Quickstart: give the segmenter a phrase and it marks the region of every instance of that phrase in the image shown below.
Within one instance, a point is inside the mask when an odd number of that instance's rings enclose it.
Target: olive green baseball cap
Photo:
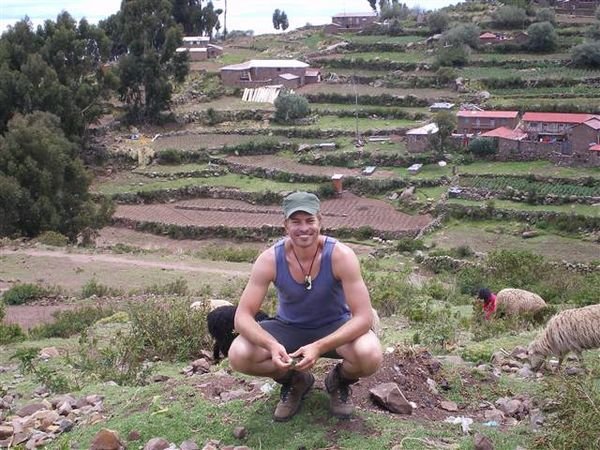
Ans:
[[[283,200],[283,211],[286,219],[296,212],[301,211],[315,216],[320,210],[320,201],[318,197],[311,193],[298,191],[288,195]]]

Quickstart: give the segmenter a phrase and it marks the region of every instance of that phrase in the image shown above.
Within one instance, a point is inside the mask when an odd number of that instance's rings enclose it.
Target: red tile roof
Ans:
[[[589,150],[591,151],[595,151],[600,152],[600,144],[596,144],[591,146],[590,146]]]
[[[532,122],[566,123],[577,124],[585,122],[596,117],[594,114],[574,113],[556,113],[534,112],[528,112],[523,115],[523,121]]]
[[[516,111],[478,111],[462,110],[457,112],[457,117],[478,118],[516,118],[520,112]]]
[[[585,125],[589,126],[591,128],[596,130],[600,130],[600,118],[593,118],[585,122]]]
[[[528,136],[527,134],[518,129],[512,130],[506,127],[500,127],[493,130],[480,134],[480,137],[495,137],[508,139],[513,140],[521,140]]]

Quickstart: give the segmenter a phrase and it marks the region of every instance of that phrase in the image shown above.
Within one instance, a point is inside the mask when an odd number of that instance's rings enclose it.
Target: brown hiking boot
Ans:
[[[330,371],[325,380],[325,386],[330,398],[330,413],[334,416],[341,419],[347,419],[351,417],[354,411],[354,406],[351,397],[351,389],[350,385],[358,381],[357,379],[347,379],[342,376],[341,371],[342,364],[339,363]]]
[[[314,375],[304,372],[291,371],[291,376],[285,378],[289,378],[281,383],[280,400],[273,414],[273,419],[278,422],[284,422],[289,420],[299,411],[304,397],[314,384]]]

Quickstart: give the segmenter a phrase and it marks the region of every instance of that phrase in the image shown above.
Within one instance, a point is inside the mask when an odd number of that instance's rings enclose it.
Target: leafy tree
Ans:
[[[473,155],[480,157],[485,157],[493,155],[497,152],[497,143],[494,139],[484,138],[477,138],[470,142],[468,148],[469,152],[473,153]]]
[[[539,22],[531,25],[527,28],[528,38],[527,46],[531,51],[542,52],[552,52],[558,45],[558,36],[554,28],[550,22]]]
[[[471,48],[466,45],[452,45],[452,46],[439,47],[435,60],[435,64],[438,66],[444,66],[461,67],[469,63],[471,52]]]
[[[212,1],[208,1],[203,8],[201,0],[172,0],[172,10],[175,21],[183,26],[183,30],[186,35],[205,35],[212,36],[214,31],[220,28],[219,16],[223,13],[223,9],[215,9]]]
[[[500,27],[513,28],[523,28],[524,24],[527,19],[526,11],[524,9],[514,6],[504,6],[499,8],[494,12],[492,17],[495,25]]]
[[[382,0],[384,1],[380,1],[380,19],[385,20],[393,19],[404,20],[410,16],[410,10],[406,4],[401,3],[397,0],[392,0],[391,3],[387,0]]]
[[[590,26],[586,29],[585,34],[586,38],[587,38],[592,41],[600,41],[600,22],[596,22]]]
[[[172,13],[172,3],[168,0],[129,0],[123,2],[120,10],[115,17],[110,17],[108,22],[111,26],[111,38],[117,43],[117,48],[127,49],[119,58],[118,71],[120,85],[118,90],[121,100],[127,104],[128,119],[132,122],[155,121],[161,120],[161,113],[169,107],[173,88],[173,81],[182,81],[187,73],[187,54],[177,53],[176,48],[181,45],[182,39],[181,29],[176,23]]]
[[[536,21],[539,22],[549,22],[554,25],[556,24],[556,19],[555,12],[553,9],[549,8],[545,8],[538,10],[536,13]]]
[[[377,0],[368,0],[368,2],[373,10],[376,12],[377,10],[377,5],[376,7]]]
[[[274,105],[276,109],[275,114],[275,121],[282,123],[287,123],[308,116],[310,109],[308,101],[304,96],[288,93],[281,93],[275,101]]]
[[[455,46],[466,45],[472,48],[477,48],[479,41],[480,29],[476,25],[470,24],[461,24],[446,31],[442,36],[441,41]]]
[[[82,136],[87,125],[94,121],[102,112],[104,97],[108,96],[111,80],[101,69],[104,61],[109,57],[110,41],[102,30],[83,19],[77,24],[68,13],[62,12],[55,22],[48,20],[33,33],[31,23],[27,18],[19,22],[5,32],[0,39],[0,131],[5,130],[7,122],[15,113],[28,114],[36,110],[49,111],[61,117],[61,125],[68,137],[75,138]]]
[[[438,134],[430,136],[430,142],[431,146],[436,152],[440,154],[447,150],[451,143],[450,139],[457,123],[455,114],[448,111],[440,111],[435,114],[433,121],[438,125]]]
[[[37,112],[24,116],[17,114],[8,124],[7,132],[0,139],[0,235],[22,234],[33,237],[43,231],[53,230],[74,238],[79,231],[88,226],[99,227],[110,217],[110,207],[106,204],[99,208],[94,205],[90,198],[88,191],[90,180],[81,162],[77,156],[77,146],[68,140],[61,129],[59,118],[47,112]]]
[[[595,42],[591,42],[578,45],[571,50],[571,58],[574,65],[579,67],[596,68],[600,68],[600,40]]]
[[[447,13],[443,11],[435,11],[427,14],[427,23],[432,33],[440,33],[447,29],[450,21],[450,19]]]
[[[275,9],[272,18],[274,28],[278,30],[281,29],[285,31],[289,26],[289,24],[287,16],[285,12],[278,9]]]

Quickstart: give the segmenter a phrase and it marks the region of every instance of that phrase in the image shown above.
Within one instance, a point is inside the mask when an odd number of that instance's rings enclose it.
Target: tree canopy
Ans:
[[[82,229],[89,226],[98,227],[109,217],[110,210],[107,204],[98,209],[91,200],[88,191],[90,180],[77,154],[77,146],[67,139],[60,126],[60,120],[53,114],[38,111],[27,115],[16,114],[9,122],[6,133],[0,137],[0,218],[0,236],[22,235],[33,236],[48,230],[58,231],[72,238]]]
[[[528,37],[529,35],[527,46],[531,51],[542,52],[549,52],[555,50],[558,45],[558,35],[550,22],[538,22],[529,26],[527,30]]]
[[[187,73],[187,54],[183,52],[177,54],[176,49],[182,44],[182,30],[174,18],[172,3],[168,0],[128,0],[123,2],[121,9],[116,15],[101,23],[113,41],[113,49],[118,49],[118,73],[120,80],[119,93],[121,98],[127,105],[128,117],[131,122],[160,121],[161,113],[169,107],[172,93],[172,80],[182,81]]]
[[[8,28],[0,37],[0,131],[6,130],[7,123],[16,113],[29,114],[36,110],[48,111],[61,117],[61,127],[69,138],[76,138],[82,135],[87,125],[95,120],[102,112],[103,100],[108,94],[112,81],[101,69],[108,56],[110,47],[109,39],[101,29],[83,19],[77,24],[67,12],[62,12],[55,22],[48,20],[34,32],[31,23],[27,18]]]
[[[284,31],[289,27],[289,23],[288,18],[285,12],[285,11],[280,10],[275,8],[272,18],[273,25],[275,29],[279,30],[280,29]]]

